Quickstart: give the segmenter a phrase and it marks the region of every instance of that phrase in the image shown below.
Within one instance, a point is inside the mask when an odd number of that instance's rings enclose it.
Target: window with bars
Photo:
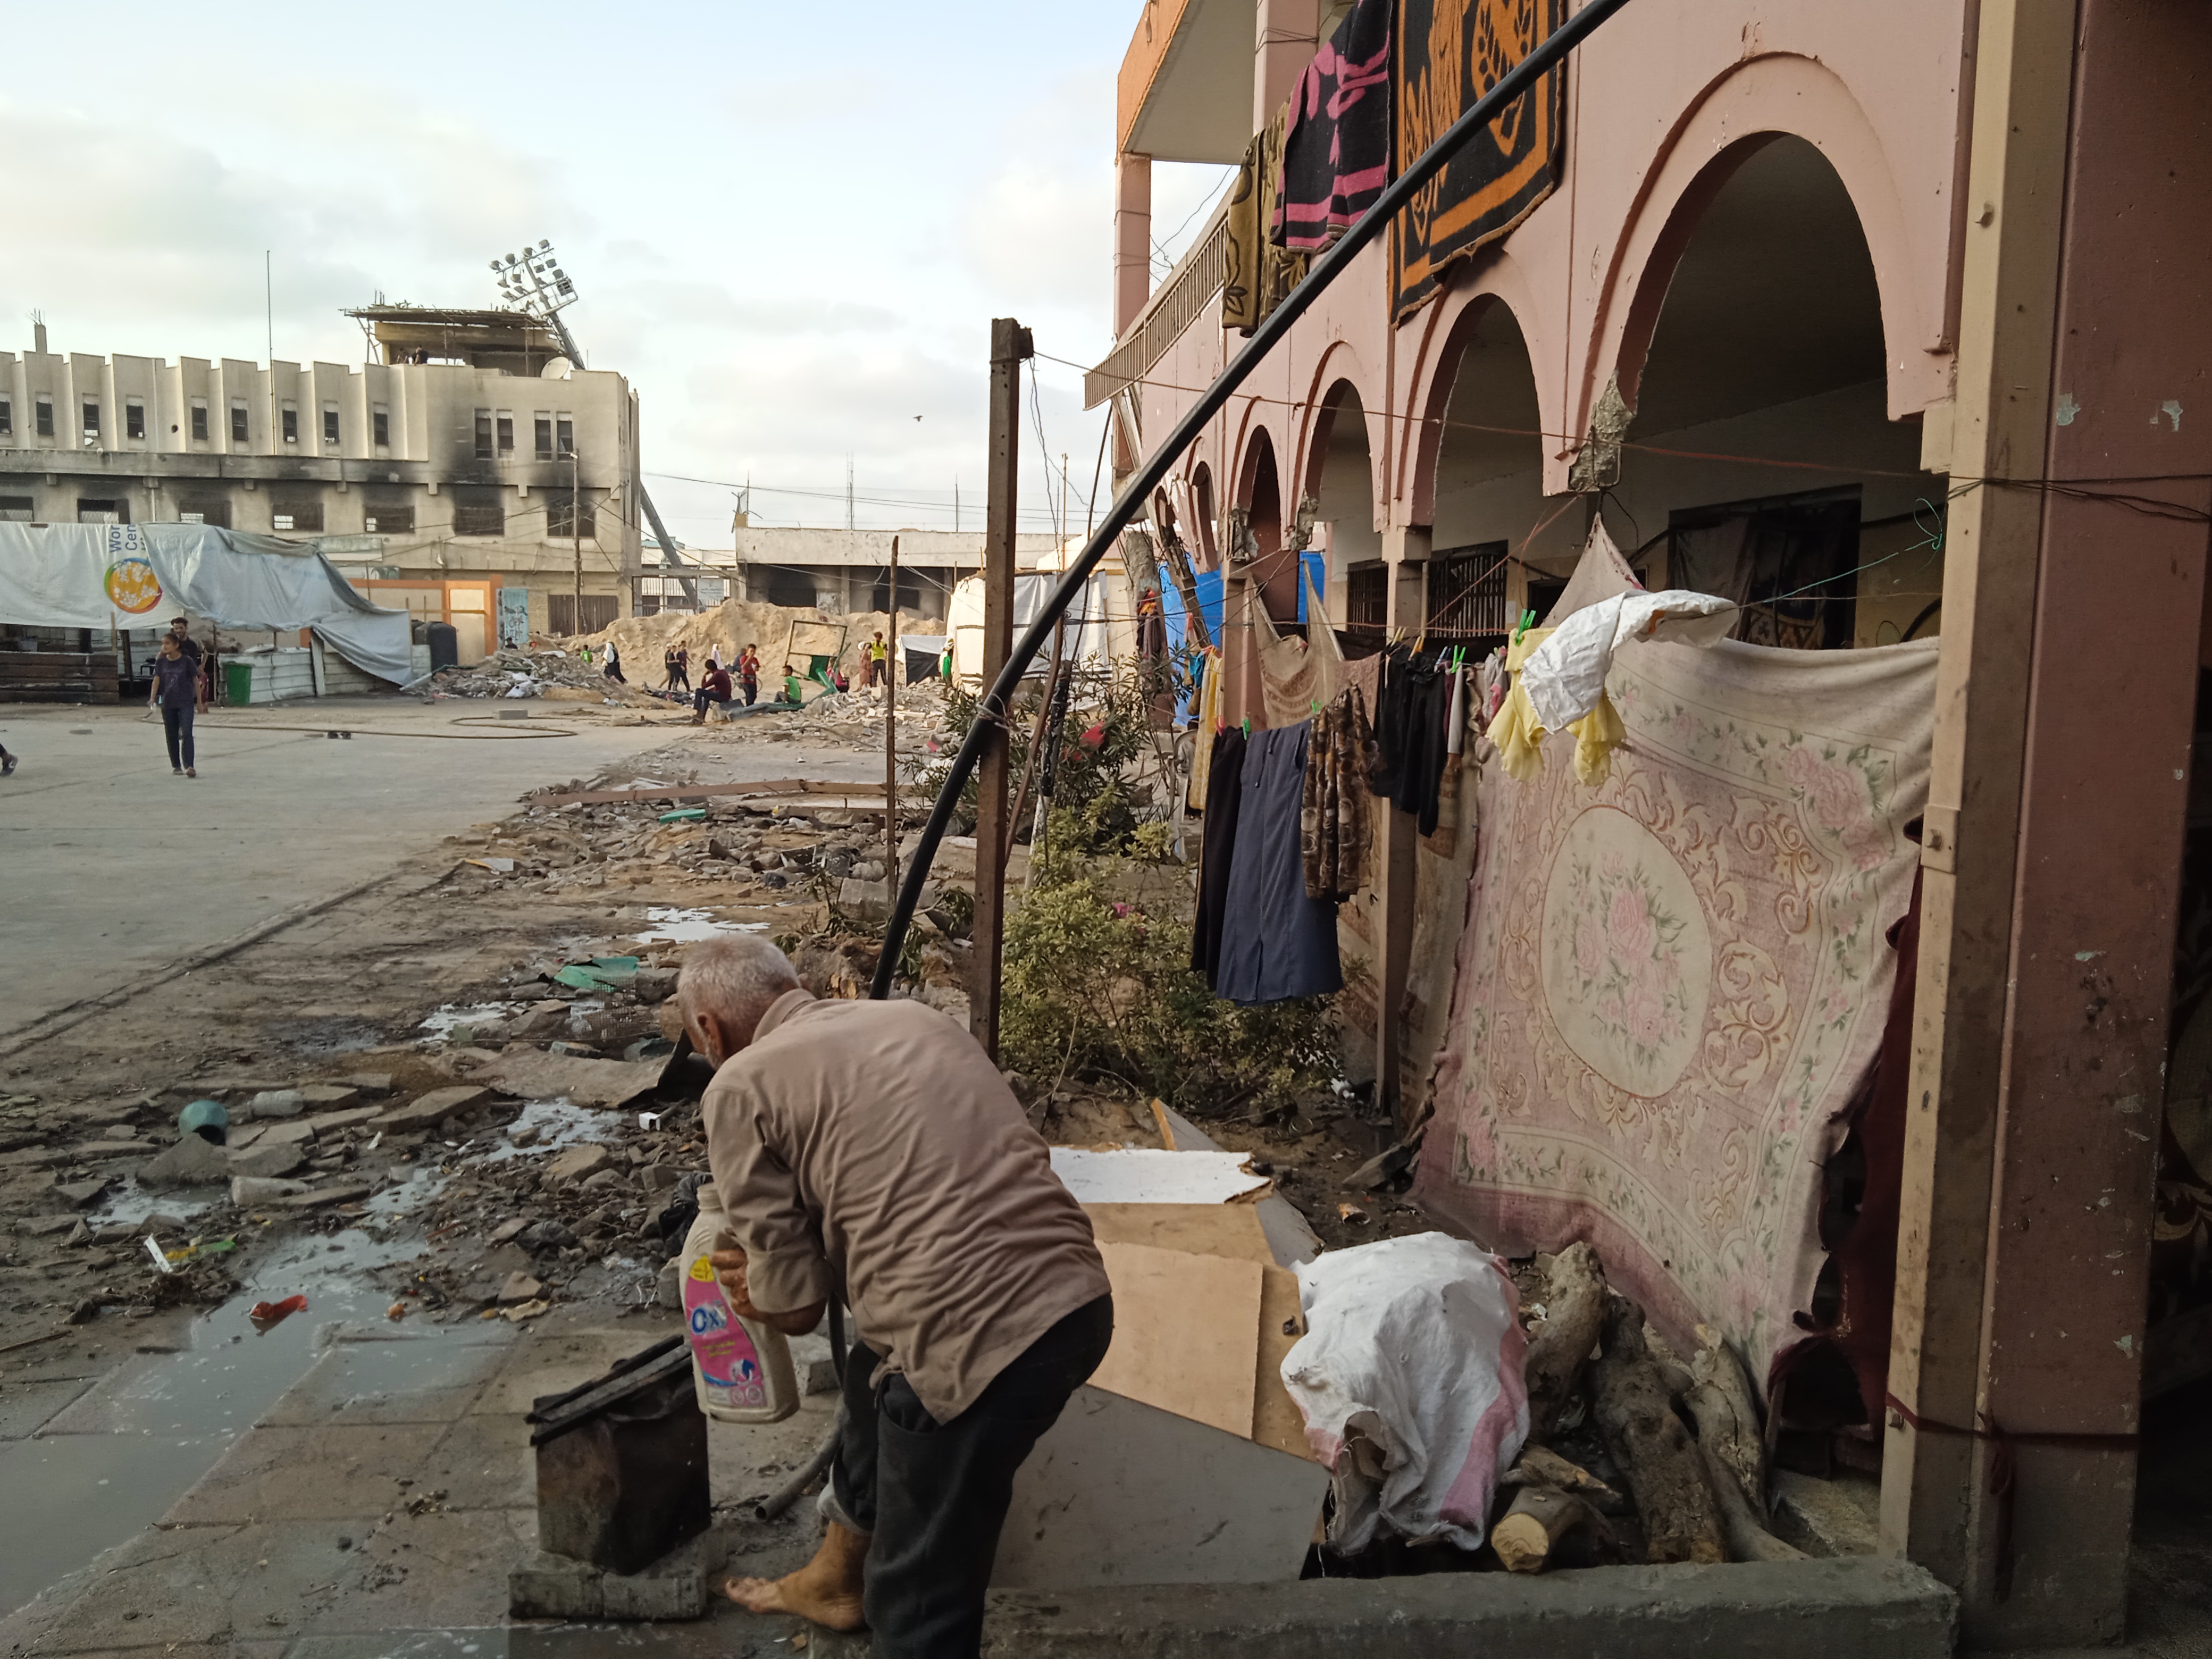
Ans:
[[[272,527],[279,532],[320,533],[324,527],[324,511],[320,502],[299,502],[278,505],[272,509]]]
[[[557,636],[602,631],[617,619],[618,601],[613,595],[581,595],[582,628],[577,626],[578,596],[572,593],[552,592],[547,595],[549,631]]]
[[[179,518],[180,522],[207,525],[225,528],[232,527],[231,506],[227,497],[185,495],[179,499]]]
[[[454,510],[453,532],[458,536],[501,536],[505,531],[504,507],[499,505],[480,505],[456,504]]]
[[[1387,633],[1389,567],[1384,563],[1373,563],[1346,569],[1346,630],[1352,634],[1380,641]]]
[[[581,526],[580,531],[574,498],[565,491],[557,494],[547,493],[548,534],[551,538],[573,539],[579,534],[589,535],[592,533],[592,507],[587,498],[583,505]]]
[[[368,534],[411,534],[415,528],[415,510],[412,505],[373,505],[366,510],[364,528]]]
[[[1510,632],[1513,619],[1508,615],[1508,543],[1498,541],[1445,550],[1432,556],[1428,565],[1425,622],[1428,636],[1457,641],[1502,636]]]

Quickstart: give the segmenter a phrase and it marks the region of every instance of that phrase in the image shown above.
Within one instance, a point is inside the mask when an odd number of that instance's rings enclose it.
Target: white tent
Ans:
[[[1066,612],[1066,635],[1063,645],[1079,672],[1103,673],[1135,655],[1138,648],[1134,596],[1118,554],[1109,552],[1094,569]],[[948,626],[953,642],[953,678],[958,684],[979,690],[982,680],[983,579],[977,575],[963,579],[953,589],[949,605]],[[1078,543],[1057,555],[1048,555],[1039,568],[1018,572],[1014,580],[1013,635],[1017,637],[1036,618],[1062,578],[1060,569],[1081,548]],[[1050,657],[1049,643],[1033,661],[1030,672],[1042,674]]]
[[[399,684],[413,678],[409,616],[369,605],[315,549],[280,539],[200,525],[40,525],[0,521],[0,623],[103,629],[161,626],[173,613],[185,612],[238,629],[311,629],[325,645],[368,674]]]

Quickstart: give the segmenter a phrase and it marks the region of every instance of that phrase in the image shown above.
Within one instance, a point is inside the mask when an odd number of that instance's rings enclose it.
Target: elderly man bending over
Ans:
[[[732,937],[695,945],[684,963],[678,992],[692,1043],[719,1067],[702,1109],[712,1172],[740,1246],[712,1258],[737,1310],[793,1334],[811,1330],[832,1296],[851,1307],[856,1334],[844,1371],[844,1419],[822,1508],[826,1536],[811,1564],[780,1581],[732,1580],[729,1595],[753,1611],[795,1613],[836,1629],[872,1627],[878,1659],[969,1659],[979,1651],[983,1600],[1016,1469],[1105,1354],[1113,1330],[1109,1287],[1087,1216],[1051,1171],[1048,1150],[986,1054],[952,1019],[915,1001],[815,1000],[781,952],[757,938]]]

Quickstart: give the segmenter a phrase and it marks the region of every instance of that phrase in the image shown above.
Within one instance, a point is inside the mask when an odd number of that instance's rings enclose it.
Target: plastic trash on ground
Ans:
[[[1517,1320],[1517,1294],[1502,1261],[1466,1243],[1434,1231],[1329,1252],[1297,1269],[1307,1332],[1283,1358],[1281,1377],[1304,1417],[1308,1440],[1331,1475],[1334,1499],[1328,1543],[1347,1553],[1365,1547],[1382,1528],[1410,1540],[1443,1537],[1470,1551],[1483,1544],[1496,1476],[1518,1456],[1530,1421],[1522,1370],[1524,1339]]]
[[[258,1333],[264,1333],[295,1313],[305,1311],[308,1305],[306,1296],[296,1294],[277,1302],[258,1302],[248,1311],[248,1316]]]

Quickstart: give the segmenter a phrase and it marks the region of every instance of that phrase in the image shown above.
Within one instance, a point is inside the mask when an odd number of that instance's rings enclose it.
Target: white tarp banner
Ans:
[[[99,629],[163,627],[173,615],[185,612],[232,629],[281,631],[307,628],[355,667],[397,684],[413,678],[409,616],[369,605],[314,549],[279,539],[199,525],[37,525],[0,521],[0,623]]]

